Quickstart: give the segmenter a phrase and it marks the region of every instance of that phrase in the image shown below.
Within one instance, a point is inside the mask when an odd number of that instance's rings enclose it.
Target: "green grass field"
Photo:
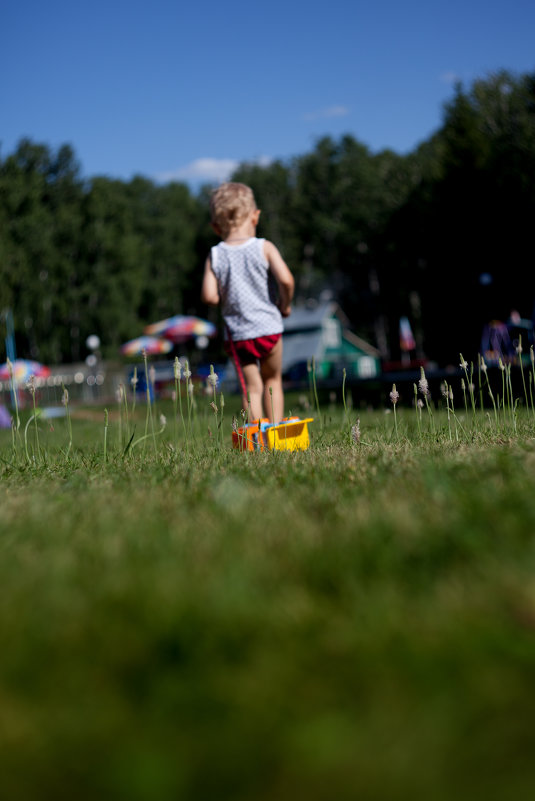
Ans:
[[[13,444],[11,431],[1,432],[0,643],[0,791],[2,799],[165,801],[272,801],[511,799],[532,799],[535,787],[535,423],[526,409],[496,424],[492,414],[459,412],[453,423],[444,410],[419,418],[409,407],[393,413],[360,412],[361,442],[353,442],[344,409],[331,407],[311,427],[311,448],[304,453],[239,453],[230,449],[230,415],[225,408],[221,439],[209,413],[198,414],[194,436],[185,441],[169,407],[166,431],[122,454],[130,433],[110,417],[104,461],[104,418],[79,419],[73,409],[71,449],[65,420],[39,421],[36,442],[33,421]],[[145,408],[138,408],[138,435],[145,429]]]

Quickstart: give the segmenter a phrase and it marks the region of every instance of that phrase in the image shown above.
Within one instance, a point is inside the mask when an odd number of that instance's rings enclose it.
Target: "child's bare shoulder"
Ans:
[[[268,261],[269,261],[271,257],[280,255],[278,250],[276,246],[270,241],[264,238],[263,246],[265,255]]]

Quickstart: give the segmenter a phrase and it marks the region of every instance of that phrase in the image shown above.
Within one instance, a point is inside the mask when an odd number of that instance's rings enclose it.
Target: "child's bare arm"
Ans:
[[[201,291],[201,301],[209,305],[218,305],[220,301],[218,283],[215,275],[212,269],[210,256],[208,256],[205,263],[203,281]]]
[[[278,285],[280,298],[279,303],[281,314],[285,317],[289,316],[291,312],[291,302],[293,298],[295,283],[292,273],[286,264],[275,245],[269,241],[265,241],[264,246],[264,252],[266,259],[269,263],[270,269]]]

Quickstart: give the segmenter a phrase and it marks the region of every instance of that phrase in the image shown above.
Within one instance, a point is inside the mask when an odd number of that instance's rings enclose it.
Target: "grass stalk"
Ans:
[[[183,375],[186,382],[187,419],[187,434],[185,426],[185,432],[188,449],[189,447],[189,439],[192,433],[192,418],[193,396],[193,385],[191,381],[191,372],[189,368],[189,364],[187,360],[185,360],[184,365]]]
[[[36,392],[35,387],[35,377],[31,375],[30,379],[32,388],[31,387],[32,402],[34,423],[35,439],[36,454],[40,460],[41,454],[39,439],[39,433],[37,420],[39,412],[36,406],[36,401],[35,396]]]
[[[344,410],[345,422],[347,427],[348,433],[348,441],[352,442],[351,441],[351,430],[352,428],[350,416],[347,404],[345,391],[346,379],[346,370],[347,369],[343,368],[342,394],[342,398]]]
[[[393,407],[394,421],[394,427],[396,438],[397,440],[398,436],[397,414],[396,409],[397,403],[399,399],[399,393],[397,392],[396,385],[392,384],[392,389],[390,393],[390,399],[392,403]]]
[[[132,416],[134,419],[135,413],[136,404],[137,386],[138,382],[137,371],[137,367],[135,365],[132,380],[131,378],[131,383],[133,395],[132,404]]]
[[[519,359],[524,395],[526,407],[527,409],[529,406],[528,395],[527,391],[525,378],[524,374],[522,354],[523,350],[522,345],[522,337],[523,336],[519,335],[518,345],[516,351]]]
[[[461,352],[460,357],[460,367],[463,369],[465,376],[472,409],[473,418],[472,422],[474,426],[476,422],[476,408],[474,388],[473,379],[473,369],[474,371],[473,363],[471,363],[470,368],[470,378],[468,375],[468,365]],[[469,408],[466,408],[467,413]]]
[[[535,408],[533,400],[532,383],[535,383],[535,359],[534,348],[532,344],[530,347],[530,360],[531,364],[530,379],[530,394],[532,414],[535,416]]]
[[[312,379],[315,403],[320,423],[320,428],[324,429],[323,428],[323,421],[321,416],[321,412],[319,402],[317,390],[316,375],[316,366],[315,357],[312,357],[311,366],[312,364]]]
[[[482,377],[482,359],[481,354],[478,354],[478,387],[480,407],[480,411],[483,412],[484,410],[483,394]]]
[[[275,421],[274,413],[273,400],[273,390],[271,386],[269,388],[270,403],[271,413],[271,421],[274,425],[277,422],[281,422],[279,421]]]
[[[104,412],[104,428],[103,451],[103,463],[106,464],[107,460],[107,444],[108,430],[109,420],[108,411],[105,407]]]
[[[506,396],[505,367],[502,361],[501,356],[499,359],[499,366],[502,376],[502,411],[504,430],[506,427],[506,405],[505,400]]]
[[[512,384],[511,373],[511,366],[510,362],[507,366],[507,378],[508,396],[510,399],[510,404],[511,424],[515,433],[517,429],[517,408],[518,398],[515,402],[514,393]]]
[[[13,371],[13,367],[12,363],[8,357],[7,359],[7,363],[10,380],[11,394],[14,406],[15,414],[14,423],[15,421],[15,431],[18,437],[20,437],[20,419],[18,403],[18,394],[14,378]],[[14,448],[16,453],[15,437],[13,438]]]
[[[413,385],[414,393],[414,405],[416,416],[419,438],[421,439],[422,434],[421,427],[421,404],[420,406],[421,401],[418,397],[418,388],[415,382]]]
[[[496,429],[498,432],[499,425],[498,412],[495,399],[492,390],[488,376],[487,366],[483,357],[480,355],[480,368],[484,375],[488,392],[492,402],[493,406],[495,422]]]

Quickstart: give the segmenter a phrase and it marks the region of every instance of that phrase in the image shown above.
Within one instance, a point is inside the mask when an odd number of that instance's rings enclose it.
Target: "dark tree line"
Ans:
[[[460,350],[465,356],[477,354],[482,326],[492,318],[505,319],[513,308],[531,318],[535,296],[533,219],[535,210],[535,75],[516,76],[503,72],[475,82],[467,89],[459,85],[445,109],[440,130],[406,157],[387,150],[376,154],[350,136],[318,141],[313,151],[288,162],[275,162],[266,167],[243,164],[233,178],[251,184],[263,213],[258,233],[275,241],[296,275],[299,301],[327,293],[338,299],[356,330],[379,346],[386,358],[399,358],[398,326],[400,315],[410,317],[421,354],[442,362],[455,360]],[[120,343],[140,333],[146,323],[178,312],[208,313],[197,300],[204,256],[214,238],[208,223],[208,187],[195,196],[182,184],[157,185],[142,176],[126,182],[100,177],[83,180],[72,148],[66,145],[53,152],[46,146],[22,140],[14,153],[0,161],[0,310],[9,307],[15,313],[18,353],[52,362],[84,358],[87,334],[98,333],[108,355],[115,355]]]

